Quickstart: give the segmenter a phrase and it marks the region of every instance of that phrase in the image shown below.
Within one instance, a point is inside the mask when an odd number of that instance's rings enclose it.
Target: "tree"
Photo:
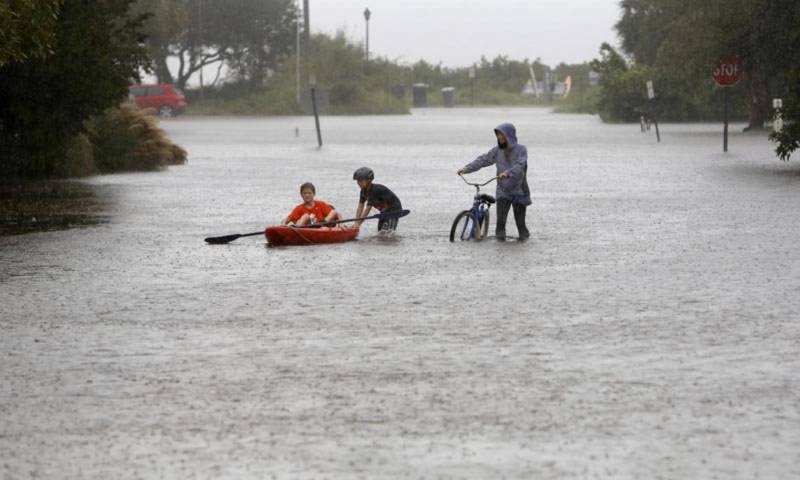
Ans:
[[[160,82],[174,83],[180,88],[184,88],[189,79],[206,66],[215,65],[227,67],[234,76],[241,80],[254,84],[262,82],[279,64],[282,59],[294,49],[297,11],[293,0],[238,0],[234,2],[221,2],[210,0],[140,0],[136,11],[153,13],[146,26],[147,44],[153,63],[155,74]],[[172,72],[167,63],[170,58],[177,59],[177,71]]]
[[[481,57],[476,74],[480,81],[491,85],[495,88],[502,90],[506,92],[515,94],[519,93],[530,78],[529,67],[533,67],[538,79],[544,79],[546,68],[537,61],[532,64],[528,59],[522,61],[512,60],[506,56],[500,55],[489,61],[485,57]]]
[[[82,130],[87,119],[122,101],[127,95],[127,87],[146,60],[140,30],[142,18],[128,16],[129,0],[108,0],[101,2],[85,0],[65,0],[56,20],[52,53],[44,58],[30,58],[21,62],[9,63],[0,68],[0,141],[7,150],[14,150],[15,155],[2,158],[3,162],[20,162],[15,168],[4,168],[28,174],[47,175],[53,172],[58,160],[57,152],[63,149],[66,143]]]
[[[772,133],[770,138],[778,144],[776,148],[776,153],[782,160],[787,161],[793,153],[800,148],[800,68],[796,68],[791,73],[787,82],[790,86],[789,95],[784,101],[784,107],[780,111],[783,118],[786,123],[783,129],[777,132]]]
[[[17,0],[0,2],[0,68],[8,62],[23,61],[30,58],[41,58],[52,52],[54,33],[59,4],[59,0]]]
[[[713,85],[709,78],[712,67],[722,56],[735,54],[741,58],[745,72],[742,90],[746,91],[746,101],[742,102],[749,114],[749,128],[761,127],[769,117],[771,94],[783,84],[787,68],[785,50],[798,43],[790,39],[787,33],[795,30],[800,20],[800,3],[791,0],[622,0],[622,16],[616,27],[620,35],[623,48],[638,65],[652,66],[661,84],[676,93],[676,97],[693,104],[689,111],[702,112],[713,94]]]
[[[800,59],[798,29],[800,22],[800,3],[793,0],[750,0],[746,2],[750,8],[744,13],[750,18],[727,42],[727,50],[739,49],[740,53],[744,60],[748,83],[750,111],[750,127],[761,127],[771,116],[771,100],[775,93],[785,89],[791,68],[796,67]]]
[[[649,79],[649,74],[640,67],[631,67],[623,56],[607,43],[602,43],[600,50],[600,59],[592,60],[591,65],[592,69],[600,74],[601,91],[598,102],[598,110],[601,117],[604,121],[637,121],[644,112],[646,100],[644,89],[645,82]]]
[[[615,25],[620,37],[622,50],[628,53],[635,62],[645,64],[654,65],[658,58],[658,52],[662,43],[668,35],[668,28],[671,19],[676,13],[668,10],[669,4],[663,0],[621,0],[620,5],[622,12],[620,19]]]

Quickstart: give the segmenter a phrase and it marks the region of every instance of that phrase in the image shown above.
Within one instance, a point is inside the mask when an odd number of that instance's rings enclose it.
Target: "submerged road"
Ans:
[[[727,154],[722,153],[721,125],[661,125],[661,144],[634,125],[604,125],[592,116],[551,114],[541,109],[428,109],[397,117],[322,117],[324,148],[318,151],[311,118],[179,118],[161,124],[189,153],[189,164],[156,173],[110,175],[78,181],[100,199],[108,221],[75,229],[0,237],[0,478],[724,478],[795,478],[800,476],[800,221],[800,165],[778,161],[764,135],[733,133]],[[452,218],[471,203],[472,192],[454,171],[492,146],[494,125],[515,122],[520,142],[528,146],[533,205],[528,210],[530,241],[451,244],[447,237]],[[299,200],[299,184],[314,181],[318,196],[352,217],[359,197],[351,172],[364,164],[412,210],[391,240],[378,238],[369,222],[356,242],[318,247],[266,248],[262,237],[242,238],[227,245],[205,245],[204,236],[252,232],[279,221]],[[491,177],[487,170],[471,175],[477,180]]]

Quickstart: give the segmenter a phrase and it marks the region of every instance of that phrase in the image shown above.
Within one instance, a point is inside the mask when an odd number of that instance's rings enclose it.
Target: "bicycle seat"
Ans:
[[[485,194],[480,194],[478,198],[482,202],[484,202],[490,205],[495,203],[496,201],[494,197],[488,194],[483,193]]]

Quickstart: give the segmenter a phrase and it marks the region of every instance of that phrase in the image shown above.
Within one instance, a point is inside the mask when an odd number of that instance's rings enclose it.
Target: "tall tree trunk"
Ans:
[[[167,65],[167,54],[166,50],[158,49],[159,51],[153,52],[154,60],[154,72],[157,79],[158,83],[174,83],[174,79]]]
[[[770,98],[768,84],[766,77],[762,69],[757,66],[749,73],[748,98],[748,113],[749,118],[748,125],[744,130],[747,131],[753,129],[760,129],[764,128],[764,124],[770,117]]]

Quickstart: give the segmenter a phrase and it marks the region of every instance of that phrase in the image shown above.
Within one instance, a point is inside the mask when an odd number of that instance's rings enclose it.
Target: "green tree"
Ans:
[[[800,147],[800,66],[800,6],[796,0],[621,0],[622,17],[616,26],[624,49],[636,61],[652,66],[657,77],[672,92],[671,105],[684,104],[684,119],[703,118],[703,106],[720,94],[708,77],[713,66],[723,55],[739,55],[744,71],[743,79],[733,91],[743,93],[740,105],[746,109],[750,128],[759,128],[772,117],[771,99],[775,97],[785,98],[781,112],[786,126],[770,136],[777,143],[776,154],[785,161]],[[610,96],[609,103],[622,100],[615,93],[605,92]]]
[[[800,148],[800,68],[796,68],[790,74],[787,83],[791,86],[788,90],[788,96],[784,101],[784,106],[780,111],[785,124],[782,130],[772,133],[770,138],[777,143],[776,153],[782,160],[787,161],[794,152]]]
[[[675,109],[698,114],[702,117],[714,94],[710,75],[713,65],[724,55],[737,55],[742,59],[745,75],[741,86],[736,89],[746,93],[742,103],[749,115],[749,127],[760,127],[770,114],[770,99],[774,91],[779,90],[785,81],[787,66],[785,55],[787,48],[794,48],[789,32],[795,31],[800,21],[800,4],[794,0],[621,0],[622,16],[616,27],[620,35],[622,47],[638,65],[647,65],[654,68],[654,73],[661,84],[674,93],[673,97],[686,104],[691,104],[691,108]]]
[[[222,2],[211,0],[138,0],[137,11],[153,14],[146,25],[147,43],[156,76],[161,82],[174,83],[183,89],[190,78],[209,65],[227,68],[236,79],[256,85],[264,80],[294,48],[297,11],[293,0],[238,0],[234,2]],[[177,71],[171,71],[168,64],[170,58],[177,60]]]
[[[57,16],[60,0],[9,0],[0,2],[0,67],[11,61],[22,61],[32,58],[42,58],[52,51]]]
[[[800,22],[796,22],[787,32],[787,38],[784,43],[782,52],[785,64],[794,66],[789,72],[784,90],[782,94],[786,99],[784,103],[785,107],[780,112],[786,124],[783,130],[773,135],[772,139],[778,142],[776,152],[781,159],[788,160],[790,155],[800,148]]]
[[[592,69],[600,74],[600,81],[601,89],[598,101],[598,110],[602,120],[612,122],[636,121],[645,111],[646,97],[644,89],[645,82],[650,79],[650,73],[642,67],[631,67],[624,57],[608,43],[602,43],[600,50],[600,58],[591,62]],[[646,112],[652,115],[654,112]]]
[[[790,65],[787,61],[787,50],[796,49],[797,42],[792,42],[788,35],[800,22],[800,3],[790,0],[717,0],[710,2],[698,0],[692,0],[689,4],[689,10],[682,15],[672,31],[660,61],[662,66],[683,62],[686,67],[686,72],[703,82],[710,83],[709,74],[714,64],[724,55],[738,55],[742,61],[744,73],[740,91],[744,92],[744,105],[747,110],[749,121],[748,128],[760,128],[771,116],[771,99],[774,93],[783,88]],[[692,55],[685,55],[690,50]]]
[[[22,174],[49,175],[55,171],[59,158],[58,154],[73,137],[84,129],[84,122],[89,118],[117,104],[127,96],[127,85],[147,60],[142,46],[143,38],[139,32],[142,18],[128,17],[129,0],[110,0],[99,2],[84,0],[65,0],[57,17],[52,53],[44,58],[30,58],[22,62],[9,63],[0,68],[0,137],[5,155],[1,158],[3,170]]]

